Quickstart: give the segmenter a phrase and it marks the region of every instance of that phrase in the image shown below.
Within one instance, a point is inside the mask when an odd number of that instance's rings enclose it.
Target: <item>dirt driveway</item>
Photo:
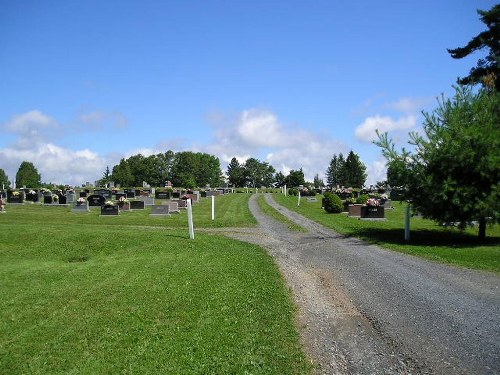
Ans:
[[[272,198],[272,194],[265,194],[266,201],[295,222],[308,229],[307,233],[290,231],[287,227],[263,214],[256,203],[257,194],[250,198],[250,209],[259,222],[259,228],[250,230],[235,230],[225,233],[231,237],[258,244],[266,248],[278,263],[298,305],[298,325],[305,350],[316,365],[318,374],[500,374],[500,277],[495,274],[464,269],[440,264],[382,249],[352,238],[346,238],[279,205]]]

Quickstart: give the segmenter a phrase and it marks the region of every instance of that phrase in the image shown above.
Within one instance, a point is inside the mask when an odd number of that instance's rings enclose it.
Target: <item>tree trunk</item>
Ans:
[[[478,236],[480,240],[485,240],[486,236],[486,218],[483,216],[482,215],[479,219],[479,231]]]

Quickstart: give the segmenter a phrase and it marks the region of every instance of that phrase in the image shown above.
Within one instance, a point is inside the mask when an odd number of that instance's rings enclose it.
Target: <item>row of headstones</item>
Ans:
[[[169,216],[173,213],[179,213],[181,209],[187,209],[187,200],[180,200],[178,201],[171,201],[164,204],[158,205],[151,205],[151,216]],[[128,203],[121,206],[117,205],[110,206],[106,205],[101,206],[101,215],[106,216],[117,216],[123,211],[128,211],[140,209],[145,209],[144,201],[140,200],[136,201],[132,201]],[[74,208],[74,212],[83,212],[86,210],[83,208],[77,209],[78,206]]]

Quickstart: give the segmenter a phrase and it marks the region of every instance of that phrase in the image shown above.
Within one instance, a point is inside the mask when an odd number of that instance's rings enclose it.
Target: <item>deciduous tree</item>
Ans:
[[[21,187],[23,186],[35,188],[41,186],[41,176],[36,168],[32,163],[27,161],[23,161],[20,166],[16,175],[16,187]]]

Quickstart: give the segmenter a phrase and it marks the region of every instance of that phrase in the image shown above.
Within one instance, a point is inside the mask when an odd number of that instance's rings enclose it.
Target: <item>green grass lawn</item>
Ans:
[[[7,206],[7,213],[0,215],[0,365],[0,374],[28,373],[33,374],[64,373],[87,374],[114,373],[148,374],[308,374],[312,368],[301,351],[294,323],[294,306],[277,267],[270,256],[259,247],[219,236],[197,233],[194,241],[189,239],[186,213],[165,217],[149,217],[148,211],[126,212],[117,217],[99,217],[97,210],[87,214],[74,214],[69,209],[28,204],[24,206]],[[211,221],[210,200],[206,199],[194,206],[195,227],[240,226],[254,225],[255,221],[248,212],[248,194],[235,194],[216,198],[216,220]]]
[[[268,204],[267,204],[265,200],[264,195],[260,194],[257,201],[260,208],[265,214],[286,225],[290,229],[296,231],[301,231],[305,233],[306,229],[301,227]]]
[[[317,196],[317,202],[307,202],[305,197],[301,201],[300,207],[297,204],[298,198],[294,196],[285,196],[281,194],[273,194],[274,199],[280,204],[332,229],[348,236],[354,236],[389,249],[422,257],[429,259],[476,269],[500,272],[500,225],[487,226],[487,240],[480,243],[477,237],[477,228],[470,228],[463,232],[453,228],[445,228],[430,220],[416,217],[411,218],[411,239],[407,244],[404,240],[404,221],[406,205],[398,202],[393,202],[394,210],[386,210],[386,221],[367,221],[349,217],[345,213],[339,214],[328,214],[321,207],[321,196]]]

